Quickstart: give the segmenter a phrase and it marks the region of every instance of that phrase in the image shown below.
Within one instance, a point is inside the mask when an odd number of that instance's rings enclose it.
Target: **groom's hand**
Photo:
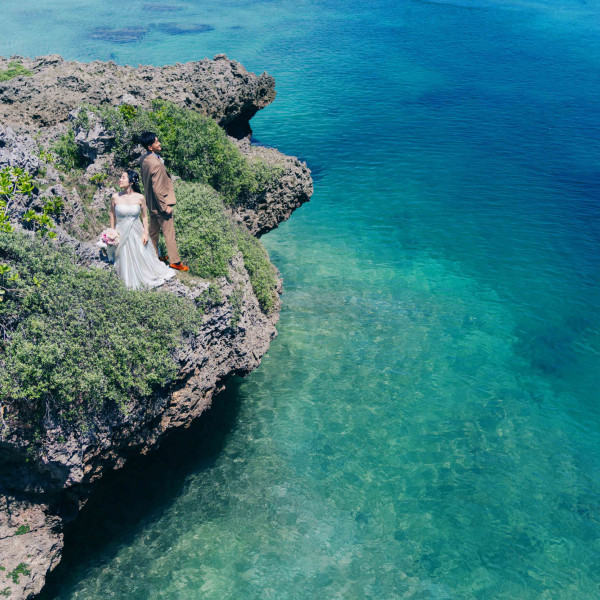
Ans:
[[[164,213],[167,215],[172,215],[173,213],[173,207],[168,205],[167,205],[164,210]]]

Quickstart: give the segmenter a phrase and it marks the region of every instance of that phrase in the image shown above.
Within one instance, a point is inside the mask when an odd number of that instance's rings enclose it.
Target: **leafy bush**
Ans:
[[[177,203],[175,213],[175,226],[179,251],[184,262],[190,266],[190,270],[193,274],[206,278],[218,277],[227,275],[229,262],[238,250],[242,252],[245,265],[255,294],[264,313],[270,314],[275,306],[276,298],[277,276],[263,245],[242,226],[235,225],[229,218],[220,195],[207,185],[179,182],[176,185]]]
[[[221,193],[228,204],[235,204],[249,196],[261,193],[278,173],[261,162],[252,162],[246,159],[222,129],[213,120],[193,111],[182,108],[166,101],[156,100],[152,103],[153,110],[146,114],[148,129],[156,131],[163,147],[165,162],[167,166],[185,180],[206,183]]]
[[[138,109],[130,104],[124,104],[119,107],[119,111],[127,124],[133,122],[136,117],[138,113]]]
[[[35,187],[31,175],[20,168],[7,166],[0,170],[0,232],[11,232],[13,228],[10,222],[9,213],[9,206],[15,194],[31,195]]]
[[[80,112],[94,111],[101,120],[105,128],[115,136],[114,152],[117,159],[123,166],[128,165],[133,149],[137,146],[140,132],[147,130],[155,131],[161,142],[166,166],[184,180],[208,184],[221,193],[228,204],[240,203],[250,196],[261,194],[280,173],[280,169],[270,167],[262,161],[249,161],[213,120],[198,113],[161,100],[153,100],[152,110],[141,110],[126,104],[118,108],[107,106],[98,107],[84,106]],[[90,125],[78,117],[74,124],[89,130]]]
[[[7,573],[6,577],[12,579],[13,583],[18,584],[20,575],[27,576],[31,574],[31,570],[28,568],[29,564],[21,562],[17,567],[8,573]]]
[[[79,169],[84,167],[86,162],[84,158],[81,155],[75,141],[74,131],[70,128],[50,149],[57,157],[58,166],[62,167],[66,172],[77,168]]]
[[[204,290],[200,296],[196,299],[196,303],[200,310],[205,313],[213,307],[221,305],[225,302],[219,288],[211,283],[208,288]]]
[[[108,174],[105,172],[99,172],[101,173],[96,173],[91,176],[90,178],[90,182],[101,187],[108,178]]]
[[[207,185],[178,182],[176,186],[177,204],[175,214],[175,226],[178,248],[185,263],[189,265],[191,273],[204,278],[213,278],[227,275],[229,263],[236,251],[236,238],[234,227],[226,213],[222,200],[218,193]]]
[[[7,69],[0,71],[0,82],[6,81],[16,77],[23,76],[29,76],[33,75],[33,72],[25,68],[20,61],[10,61],[8,64]]]
[[[262,310],[266,314],[271,314],[275,308],[277,297],[277,277],[274,266],[272,264],[264,247],[259,240],[252,236],[245,228],[240,226],[238,229],[238,235],[237,240],[238,246],[243,256],[245,267],[249,275],[253,290]]]
[[[177,298],[166,292],[131,291],[126,288],[114,272],[79,267],[71,250],[65,247],[58,250],[23,233],[0,234],[0,257],[18,269],[20,277],[19,289],[0,305],[0,385],[5,405],[14,405],[18,414],[27,415],[39,426],[44,415],[49,414],[68,423],[90,422],[101,410],[125,409],[134,401],[145,398],[174,378],[178,369],[173,355],[183,337],[196,330],[200,317],[192,301]]]

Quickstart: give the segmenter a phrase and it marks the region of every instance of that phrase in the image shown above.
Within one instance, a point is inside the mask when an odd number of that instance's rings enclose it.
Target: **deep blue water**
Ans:
[[[224,52],[255,72],[267,71],[276,77],[278,98],[252,121],[256,140],[307,160],[316,180],[313,200],[263,240],[284,277],[286,290],[278,337],[259,369],[222,396],[206,423],[124,473],[103,489],[68,535],[65,560],[51,584],[48,599],[424,599],[600,599],[600,293],[600,102],[600,3],[580,1],[395,1],[134,1],[129,3],[0,1],[0,7],[9,24],[0,41],[0,55],[58,53],[75,60],[112,59],[125,64],[182,62]],[[146,27],[137,41],[122,43],[92,35],[95,27]]]

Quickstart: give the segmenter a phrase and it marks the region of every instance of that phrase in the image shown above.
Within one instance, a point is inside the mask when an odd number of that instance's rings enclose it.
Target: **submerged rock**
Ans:
[[[119,44],[140,42],[148,32],[148,29],[140,26],[132,26],[121,28],[99,27],[94,28],[90,33],[90,37],[93,39],[101,40]]]
[[[157,30],[170,35],[181,35],[202,33],[215,30],[212,26],[207,24],[190,24],[168,23],[160,23],[155,26]]]

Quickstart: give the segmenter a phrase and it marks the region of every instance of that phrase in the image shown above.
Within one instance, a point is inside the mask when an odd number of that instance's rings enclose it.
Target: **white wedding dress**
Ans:
[[[162,285],[167,280],[175,275],[175,271],[158,260],[153,244],[149,239],[145,246],[142,241],[144,230],[140,217],[141,208],[139,204],[130,205],[126,204],[115,204],[116,229],[120,234],[119,243],[115,252],[115,268],[118,274],[128,288],[137,289],[145,287],[156,287]]]

